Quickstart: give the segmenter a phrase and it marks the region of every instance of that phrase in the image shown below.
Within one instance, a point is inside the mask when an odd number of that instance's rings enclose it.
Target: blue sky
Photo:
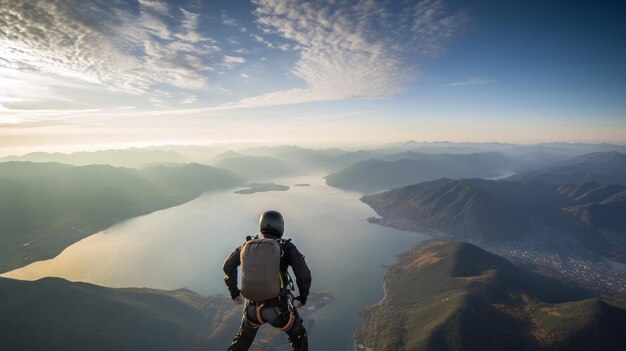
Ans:
[[[530,1],[479,1],[409,0],[317,1],[257,0],[253,1],[69,0],[0,0],[0,148],[4,153],[172,143],[253,142],[266,143],[300,143],[310,145],[366,145],[403,140],[499,141],[525,143],[559,141],[626,142],[626,21],[622,21],[626,6],[622,2]]]

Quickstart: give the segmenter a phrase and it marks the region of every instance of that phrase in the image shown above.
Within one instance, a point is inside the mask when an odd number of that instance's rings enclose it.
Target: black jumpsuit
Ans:
[[[291,345],[295,351],[308,351],[307,335],[301,319],[295,307],[290,312],[287,296],[282,296],[273,300],[261,302],[245,301],[242,323],[240,328],[228,350],[233,351],[247,351],[252,344],[261,324],[268,322],[273,326],[279,328],[287,333]],[[292,267],[300,295],[299,301],[304,305],[308,296],[311,283],[311,274],[303,256],[298,250],[294,244],[287,240],[281,246],[284,253],[281,257],[281,272],[286,278],[288,266]],[[224,263],[223,268],[225,274],[224,279],[232,298],[241,295],[237,283],[237,267],[241,264],[240,257],[242,245],[234,250]],[[261,234],[262,237],[277,239],[277,237]]]

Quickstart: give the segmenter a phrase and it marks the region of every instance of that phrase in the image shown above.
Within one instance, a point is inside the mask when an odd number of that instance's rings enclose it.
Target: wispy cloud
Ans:
[[[242,57],[224,55],[223,61],[225,66],[230,69],[231,69],[237,66],[246,62],[246,59]]]
[[[159,0],[45,0],[0,0],[0,106],[4,115],[9,111],[28,110],[21,115],[29,116],[38,108],[45,111],[82,110],[93,106],[105,108],[131,104],[140,108],[174,108],[190,104],[206,111],[214,111],[329,100],[384,98],[398,94],[419,75],[419,65],[424,58],[440,55],[467,21],[466,13],[450,10],[443,0],[408,0],[401,2],[382,0],[357,0],[350,2],[271,0],[253,0],[256,23],[241,23],[222,11],[217,18],[191,10],[197,8]],[[209,94],[234,94],[225,75],[239,67],[264,67],[274,58],[272,53],[296,60],[285,74],[292,79],[280,83],[299,81],[294,88],[245,97],[236,101],[209,106],[200,102]],[[230,34],[216,39],[201,30],[207,17],[226,27]],[[231,72],[239,78],[248,79],[247,73]],[[267,72],[261,71],[254,79],[262,79]]]
[[[430,57],[438,55],[444,50],[446,44],[466,22],[467,17],[463,12],[449,11],[443,0],[424,0],[417,2],[394,2],[371,0],[331,3],[322,0],[306,2],[283,0],[254,0],[256,7],[255,13],[258,23],[264,32],[280,36],[293,42],[299,53],[299,58],[291,73],[306,83],[306,87],[274,92],[223,105],[224,108],[241,108],[280,104],[290,104],[324,100],[336,100],[366,98],[382,98],[395,95],[418,75],[417,57]],[[263,43],[270,43],[263,36],[256,35],[256,40]]]
[[[169,8],[166,2],[161,0],[137,0],[143,7],[147,8],[165,15],[169,12]]]
[[[193,104],[197,102],[197,96],[193,95],[190,95],[184,98],[184,99],[179,102],[182,104]]]
[[[220,17],[222,24],[229,26],[238,26],[238,24],[236,20],[229,16],[226,12],[222,10],[220,14]]]
[[[198,32],[199,15],[181,8],[173,8],[163,1],[153,0],[141,0],[137,2],[138,12],[132,11],[132,3],[68,0],[28,1],[0,0],[0,79],[10,76],[26,85],[36,85],[35,90],[48,91],[53,87],[68,81],[78,85],[87,84],[91,90],[101,89],[133,94],[148,94],[157,85],[188,89],[201,89],[208,87],[208,74],[213,70],[213,66],[220,64],[221,56],[213,41]],[[13,95],[18,95],[27,100],[41,101],[59,98],[50,92],[37,96],[29,95],[25,90],[13,88],[0,93],[5,101]],[[19,108],[19,102],[14,102],[13,108]],[[40,78],[32,80],[33,75]]]
[[[373,112],[367,111],[361,111],[359,112],[355,112],[343,113],[333,114],[311,115],[305,115],[296,117],[297,120],[308,121],[323,121],[334,120],[352,117],[359,116],[368,115]]]
[[[450,82],[451,83],[442,84],[442,87],[455,87],[471,85],[479,85],[491,83],[493,82],[492,80],[480,79],[476,78],[472,78],[464,81]]]

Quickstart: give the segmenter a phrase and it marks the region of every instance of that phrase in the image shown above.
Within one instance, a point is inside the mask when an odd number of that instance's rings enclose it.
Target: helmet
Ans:
[[[282,237],[284,230],[284,220],[281,214],[277,211],[273,210],[270,210],[263,213],[260,218],[259,223],[260,233],[274,235],[278,237]]]

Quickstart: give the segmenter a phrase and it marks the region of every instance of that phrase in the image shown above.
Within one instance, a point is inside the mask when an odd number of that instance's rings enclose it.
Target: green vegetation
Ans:
[[[545,350],[623,350],[626,345],[626,335],[622,330],[626,317],[626,311],[596,299],[590,299],[588,293],[576,287],[570,287],[561,282],[520,269],[501,257],[487,252],[471,244],[432,242],[421,245],[398,257],[398,262],[389,268],[385,281],[386,296],[380,303],[363,310],[364,325],[356,334],[356,343],[375,350]]]
[[[539,182],[524,183],[475,179],[454,180],[444,179],[405,187],[378,194],[365,196],[360,199],[372,207],[383,219],[395,217],[408,220],[442,232],[463,240],[471,239],[487,241],[508,240],[518,238],[529,229],[531,217],[546,218],[554,222],[566,216],[559,210],[568,203],[567,196],[558,193],[556,187]]]
[[[84,283],[73,283],[57,278],[47,278],[32,282],[0,278],[0,326],[2,333],[0,340],[0,350],[62,350],[66,351],[99,350],[211,350],[226,349],[234,332],[240,323],[241,309],[225,296],[203,297],[187,290],[166,291],[142,288],[120,289],[107,288]]]
[[[241,179],[228,171],[195,164],[173,167],[156,166],[139,170],[100,165],[77,167],[53,163],[7,162],[0,164],[0,243],[0,272],[8,271],[38,260],[52,258],[74,242],[125,219],[184,203],[207,191],[230,188],[241,184]]]
[[[486,242],[516,239],[526,234],[532,234],[531,225],[533,221],[540,221],[544,224],[573,234],[578,238],[606,253],[610,251],[599,249],[603,239],[601,235],[592,235],[599,230],[614,230],[623,232],[626,227],[626,186],[591,183],[564,185],[549,184],[535,180],[522,181],[469,179],[454,180],[443,179],[405,187],[377,194],[364,196],[360,199],[369,205],[382,217],[385,224],[392,224],[399,219],[420,225],[427,229],[433,229],[463,240],[472,239]],[[612,254],[613,258],[621,255]]]

